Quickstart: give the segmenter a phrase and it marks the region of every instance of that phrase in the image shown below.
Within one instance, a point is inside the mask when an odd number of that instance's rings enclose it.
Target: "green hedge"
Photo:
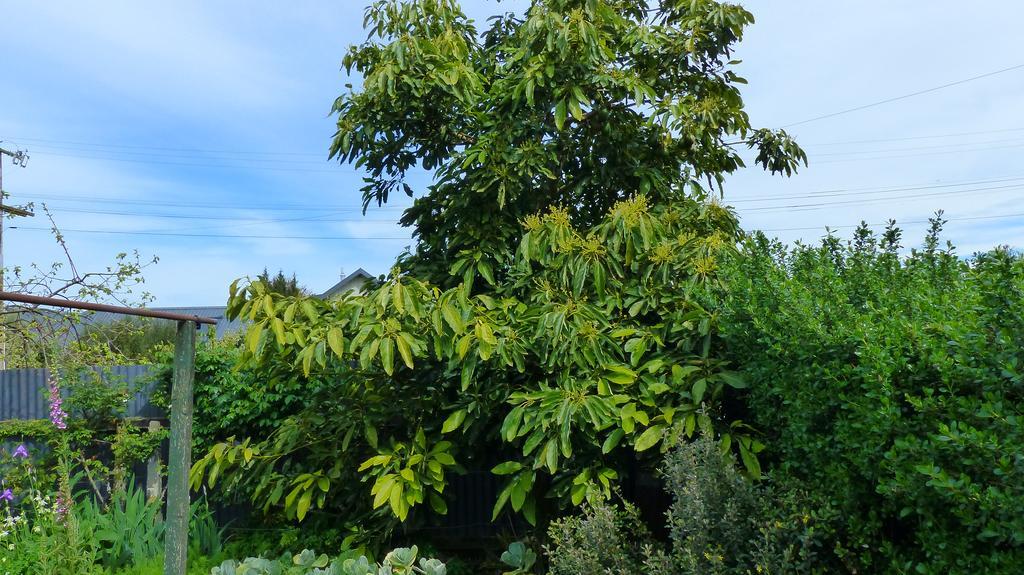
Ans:
[[[806,494],[824,515],[832,514],[833,563],[838,572],[881,573],[1018,573],[1024,562],[1024,428],[1020,417],[1024,387],[1024,259],[1005,248],[963,259],[938,242],[941,221],[935,221],[922,249],[902,256],[899,231],[890,226],[880,238],[862,226],[849,243],[830,237],[817,246],[787,248],[762,236],[753,237],[729,274],[730,295],[722,319],[723,335],[735,364],[743,366],[751,385],[745,407],[752,422],[766,437],[766,456],[776,482]]]

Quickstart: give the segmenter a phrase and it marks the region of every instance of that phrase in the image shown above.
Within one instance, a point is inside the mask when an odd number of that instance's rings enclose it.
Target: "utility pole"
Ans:
[[[4,155],[10,157],[14,166],[26,167],[29,157],[26,151],[19,150],[11,151],[0,147],[0,291],[6,291],[4,279],[3,234],[5,221],[8,216],[13,217],[30,217],[34,216],[33,212],[12,206],[5,205],[4,200],[7,195],[3,187],[2,171]],[[0,369],[6,369],[6,329],[0,336]],[[0,320],[3,320],[3,303],[0,301]]]

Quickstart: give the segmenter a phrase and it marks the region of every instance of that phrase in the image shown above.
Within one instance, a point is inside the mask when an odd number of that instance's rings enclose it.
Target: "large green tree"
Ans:
[[[488,29],[480,34],[455,0],[379,1],[367,8],[365,20],[370,39],[348,51],[343,66],[362,77],[361,85],[340,96],[333,105],[340,118],[330,154],[343,162],[353,162],[369,171],[363,191],[364,206],[386,203],[398,191],[417,198],[401,222],[413,228],[418,243],[406,263],[407,271],[445,286],[479,273],[498,273],[508,265],[522,233],[518,221],[553,206],[563,207],[583,228],[599,223],[616,202],[644,192],[654,203],[671,203],[689,195],[704,194],[744,164],[733,144],[739,140],[756,151],[756,161],[773,172],[790,174],[804,154],[784,132],[752,128],[737,87],[746,82],[732,70],[731,52],[754,17],[737,5],[708,0],[537,0],[524,13],[494,16]],[[405,178],[416,169],[432,170],[435,181],[423,191],[411,188]]]
[[[416,249],[400,258],[387,281],[369,292],[331,301],[275,295],[260,281],[232,287],[229,313],[252,322],[246,337],[246,362],[266,371],[268,381],[314,373],[333,382],[306,400],[311,408],[286,422],[270,437],[220,445],[195,465],[195,483],[226,477],[267,507],[281,505],[300,520],[314,507],[342,508],[352,518],[404,519],[422,502],[444,513],[448,475],[462,466],[482,466],[495,453],[506,459],[492,469],[506,478],[494,514],[508,507],[542,523],[555,509],[607,491],[630,471],[658,459],[650,454],[668,436],[715,430],[756,476],[759,442],[721,406],[730,389],[744,385],[717,352],[715,300],[718,262],[739,240],[736,217],[715,199],[725,175],[743,165],[731,141],[744,141],[768,170],[789,174],[805,156],[785,133],[752,129],[740,99],[729,53],[753,17],[736,5],[705,0],[652,2],[536,0],[523,15],[500,15],[480,34],[452,0],[384,1],[374,3],[365,13],[370,40],[351,49],[344,62],[363,82],[337,100],[338,130],[331,153],[370,171],[363,192],[366,205],[386,203],[397,189],[418,197],[402,219],[417,235]],[[418,194],[404,180],[413,169],[432,170],[435,182]]]

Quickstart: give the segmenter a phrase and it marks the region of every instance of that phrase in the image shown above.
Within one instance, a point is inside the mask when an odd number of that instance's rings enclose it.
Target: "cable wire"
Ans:
[[[838,116],[906,99],[940,90],[1000,74],[1024,68],[1024,64],[1016,65],[979,75],[902,95],[885,99],[870,103],[814,117],[784,125],[782,128],[788,128]]]
[[[358,236],[317,236],[295,235],[236,235],[214,234],[194,234],[150,231],[106,230],[61,228],[60,232],[100,234],[186,237],[232,239],[294,239],[317,240],[399,240],[410,241],[411,237]],[[52,228],[46,227],[22,226],[12,226],[8,229],[14,229],[38,231],[52,231]]]

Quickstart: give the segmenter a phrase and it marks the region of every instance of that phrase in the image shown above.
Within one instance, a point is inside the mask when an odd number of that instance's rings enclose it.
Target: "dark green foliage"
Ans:
[[[309,295],[308,289],[298,284],[295,274],[288,278],[284,275],[283,270],[279,270],[276,276],[271,277],[266,268],[261,273],[257,275],[256,279],[265,283],[268,287],[269,291],[285,296]]]
[[[242,352],[239,339],[230,337],[219,340],[210,337],[197,342],[194,388],[193,444],[198,452],[203,452],[219,441],[223,441],[229,437],[264,436],[277,429],[286,418],[308,407],[308,401],[319,393],[321,382],[304,378],[301,373],[270,373],[264,370],[240,368],[238,361]],[[166,349],[156,356],[155,378],[163,384],[155,402],[166,403],[170,386],[173,353],[171,349]]]
[[[135,391],[125,384],[124,380],[116,376],[105,368],[78,367],[69,369],[60,370],[61,381],[68,394],[67,401],[67,408],[71,416],[82,420],[87,427],[99,432],[112,430],[116,425],[117,420],[125,416],[130,398]]]
[[[743,256],[728,273],[732,296],[723,317],[723,335],[751,385],[747,404],[750,420],[764,433],[775,480],[805,489],[818,511],[837,513],[829,527],[835,547],[830,564],[836,572],[885,573],[1017,573],[1024,562],[1024,427],[1020,418],[1024,385],[1024,262],[1018,254],[1000,248],[965,260],[939,245],[940,220],[936,220],[923,248],[904,258],[898,255],[900,232],[891,225],[880,238],[863,226],[849,243],[828,236],[819,247],[799,245],[791,251],[759,235],[750,240]]]

